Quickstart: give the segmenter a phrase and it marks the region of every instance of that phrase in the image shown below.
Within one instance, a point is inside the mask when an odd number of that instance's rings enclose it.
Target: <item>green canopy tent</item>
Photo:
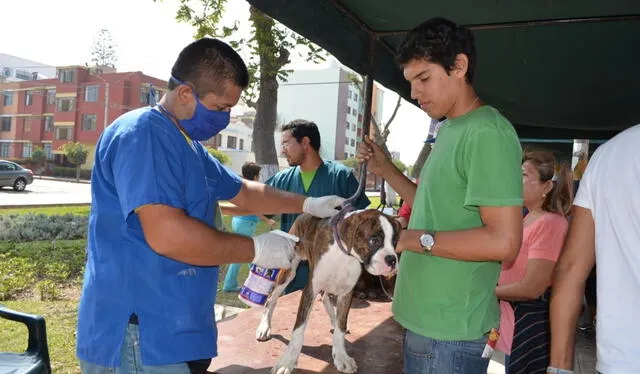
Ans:
[[[478,59],[474,85],[482,99],[498,108],[514,123],[520,137],[544,139],[570,139],[574,138],[607,139],[624,129],[640,122],[640,5],[638,0],[571,0],[549,1],[513,0],[464,0],[458,1],[430,0],[247,0],[255,7],[324,48],[350,68],[367,77],[369,82],[365,105],[370,104],[371,77],[411,102],[409,87],[394,60],[394,53],[408,30],[430,17],[443,16],[474,29]],[[369,123],[369,111],[365,111],[364,123]]]

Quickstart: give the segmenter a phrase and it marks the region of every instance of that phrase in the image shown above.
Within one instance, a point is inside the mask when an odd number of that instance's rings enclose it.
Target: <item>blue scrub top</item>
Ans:
[[[80,359],[110,368],[119,365],[121,347],[130,315],[134,313],[138,316],[142,362],[146,365],[165,365],[215,357],[217,353],[217,333],[214,317],[218,267],[193,266],[163,257],[151,249],[145,240],[136,209],[149,204],[161,204],[184,210],[190,216],[213,228],[215,201],[233,198],[241,189],[241,179],[211,156],[200,143],[187,139],[169,119],[155,109],[148,107],[126,113],[105,129],[97,143],[91,183],[92,201],[88,232],[88,257],[79,309],[77,340],[77,354]]]

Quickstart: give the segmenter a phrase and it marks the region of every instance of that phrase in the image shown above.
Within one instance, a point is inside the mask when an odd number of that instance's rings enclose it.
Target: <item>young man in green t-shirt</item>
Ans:
[[[500,269],[500,262],[514,259],[522,242],[522,205],[521,148],[514,128],[496,109],[483,103],[472,87],[476,56],[473,36],[467,28],[441,18],[433,18],[411,30],[400,47],[397,58],[406,79],[411,85],[411,95],[431,118],[447,118],[438,133],[434,147],[420,175],[420,183],[418,187],[398,171],[373,142],[367,141],[360,149],[359,158],[369,160],[369,170],[384,178],[413,208],[408,229],[402,232],[397,247],[402,253],[393,304],[394,317],[406,330],[404,342],[404,373],[485,374],[490,359],[481,357],[490,330],[499,326],[499,306],[494,292]]]

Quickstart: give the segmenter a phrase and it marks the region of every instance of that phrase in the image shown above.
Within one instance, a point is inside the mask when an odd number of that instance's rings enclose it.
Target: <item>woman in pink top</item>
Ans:
[[[506,354],[505,364],[506,374],[533,373],[545,373],[549,358],[550,333],[548,312],[549,288],[552,283],[554,269],[563,245],[568,226],[567,216],[570,211],[572,203],[572,182],[571,173],[567,165],[557,165],[553,153],[544,151],[526,152],[522,163],[524,204],[528,212],[524,218],[523,224],[524,228],[522,243],[518,256],[513,262],[503,263],[496,292],[497,297],[501,300],[500,338],[496,348]]]

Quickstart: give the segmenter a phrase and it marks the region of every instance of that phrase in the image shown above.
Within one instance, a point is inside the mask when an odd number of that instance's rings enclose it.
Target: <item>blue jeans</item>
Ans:
[[[486,336],[478,340],[462,341],[450,341],[438,340],[422,336],[407,330],[405,334],[403,350],[404,352],[404,374],[486,374],[490,359],[481,357],[487,340]]]
[[[186,363],[182,363],[160,366],[150,366],[142,364],[141,359],[138,325],[129,324],[125,336],[125,340],[122,345],[120,352],[120,367],[105,367],[84,361],[80,359],[80,366],[82,374],[135,374],[139,373],[152,374],[190,374],[190,369]]]

